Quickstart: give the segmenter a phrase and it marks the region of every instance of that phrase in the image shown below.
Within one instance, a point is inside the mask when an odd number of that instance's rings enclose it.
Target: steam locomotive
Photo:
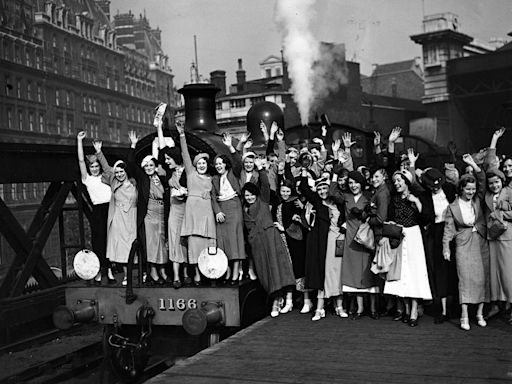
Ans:
[[[76,323],[93,321],[104,325],[103,343],[105,355],[109,360],[114,371],[122,377],[129,379],[137,377],[143,372],[151,352],[151,338],[157,333],[165,333],[166,327],[182,327],[192,336],[202,336],[210,346],[218,341],[222,330],[227,328],[234,329],[243,327],[263,317],[267,312],[267,296],[257,281],[246,280],[235,286],[218,284],[212,281],[201,286],[185,286],[178,290],[171,287],[161,286],[148,286],[142,283],[142,268],[139,262],[138,281],[132,282],[131,271],[133,264],[128,262],[128,283],[125,288],[119,285],[99,286],[89,286],[83,281],[67,286],[65,290],[66,305],[57,308],[53,315],[54,325],[60,329],[67,329]],[[185,130],[190,153],[194,157],[197,153],[206,152],[213,158],[220,153],[229,153],[224,144],[216,122],[215,111],[215,94],[220,90],[211,84],[189,84],[180,90],[185,99]],[[156,134],[151,134],[138,141],[135,151],[137,161],[151,153]],[[175,142],[179,143],[177,131],[164,128],[164,136],[172,137]],[[136,249],[135,243],[130,253],[130,260],[133,260]]]

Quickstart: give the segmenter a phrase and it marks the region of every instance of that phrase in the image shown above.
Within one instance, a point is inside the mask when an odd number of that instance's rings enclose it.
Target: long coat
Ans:
[[[296,285],[290,256],[277,228],[274,225],[268,202],[270,198],[270,187],[267,176],[265,172],[260,172],[260,179],[261,185],[260,196],[257,197],[256,202],[244,209],[244,221],[248,234],[247,239],[249,244],[259,280],[264,289],[270,294],[288,286]]]
[[[307,182],[307,177],[302,177],[299,188],[300,191],[313,206],[315,210],[315,221],[313,226],[308,234],[306,244],[305,271],[305,288],[320,290],[324,290],[325,270],[325,261],[327,249],[327,242],[330,224],[329,208],[325,206],[319,196],[310,189]]]

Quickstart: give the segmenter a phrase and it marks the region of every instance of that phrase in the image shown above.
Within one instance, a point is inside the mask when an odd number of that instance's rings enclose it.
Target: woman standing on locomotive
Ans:
[[[240,177],[241,166],[237,155],[233,157],[233,167],[229,157],[225,155],[217,155],[214,160],[215,168],[218,174],[212,177],[212,183],[211,198],[213,211],[216,219],[217,246],[224,251],[227,257],[232,263],[230,284],[233,285],[238,281],[240,261],[245,260],[245,250],[243,226],[243,218],[242,207],[240,199],[241,193],[241,188],[237,176]],[[232,144],[232,138],[228,133],[224,135],[223,142],[228,148],[233,155],[236,151]]]
[[[102,182],[110,186],[112,192],[108,215],[107,230],[107,249],[106,254],[108,259],[113,262],[123,264],[124,277],[122,285],[127,285],[127,264],[130,251],[132,244],[137,238],[137,192],[136,181],[128,176],[126,163],[121,160],[116,161],[111,168],[101,150],[102,141],[94,141],[93,145],[96,151],[96,155],[104,171],[102,175]]]
[[[164,178],[158,175],[156,171],[157,161],[153,156],[148,155],[141,161],[141,168],[135,166],[135,175],[137,182],[138,195],[137,206],[137,223],[139,238],[142,244],[142,248],[146,255],[146,259],[150,266],[150,276],[153,283],[160,284],[164,284],[168,279],[165,269],[165,267],[168,262],[168,255],[165,246],[164,203]],[[132,157],[135,157],[134,151],[139,138],[132,130],[129,134],[132,151]]]
[[[188,149],[183,122],[176,121],[176,127],[179,134],[181,150],[187,178],[188,195],[185,208],[185,214],[180,235],[187,238],[188,256],[188,263],[195,266],[194,285],[200,285],[201,277],[197,264],[199,255],[203,249],[216,245],[216,235],[215,220],[212,207],[211,198],[212,183],[211,178],[207,173],[209,155],[205,153],[198,153],[192,162]]]
[[[428,276],[423,241],[419,225],[422,205],[419,199],[410,192],[413,176],[408,170],[394,172],[392,179],[396,195],[392,195],[388,219],[402,226],[404,235],[401,245],[401,273],[400,280],[392,281],[385,281],[384,294],[394,295],[405,299],[405,313],[401,313],[393,320],[401,320],[413,327],[418,326],[418,299],[431,300],[432,298]]]
[[[107,238],[107,224],[109,204],[111,197],[111,190],[108,185],[102,183],[101,178],[102,169],[96,155],[87,156],[87,167],[84,155],[83,146],[83,140],[86,136],[86,132],[82,131],[77,134],[77,148],[80,172],[81,172],[81,181],[86,187],[92,202],[91,242],[93,250],[100,260],[103,271],[107,270],[108,283],[112,284],[116,282],[111,267],[110,263],[106,256]],[[102,271],[100,270],[94,280],[94,284],[101,284]]]
[[[173,269],[173,287],[179,289],[182,285],[180,277],[180,267],[184,265],[183,271],[184,281],[185,284],[189,284],[193,281],[188,275],[188,269],[186,265],[187,259],[187,249],[181,240],[181,232],[183,220],[185,213],[186,200],[187,194],[186,173],[184,169],[181,152],[178,148],[166,146],[161,121],[157,126],[157,132],[159,143],[159,161],[167,165],[166,174],[166,182],[170,189],[170,206],[168,220],[168,243],[169,259],[172,263]]]
[[[490,295],[489,278],[489,249],[486,236],[486,223],[482,204],[485,191],[485,174],[468,153],[462,157],[464,162],[473,169],[476,176],[466,174],[461,177],[457,187],[458,197],[449,206],[446,213],[446,219],[443,238],[443,254],[446,261],[451,259],[450,241],[455,240],[455,255],[459,285],[459,300],[461,307],[460,327],[464,330],[470,330],[468,311],[468,304],[477,304],[477,311],[476,316],[478,325],[484,328],[487,324],[483,315],[484,302],[489,302]]]
[[[376,307],[376,294],[379,293],[378,282],[378,278],[370,269],[374,253],[355,241],[354,239],[359,228],[363,224],[367,218],[367,213],[370,202],[368,198],[363,194],[366,184],[366,178],[359,172],[355,171],[351,171],[348,176],[349,193],[345,194],[345,213],[347,230],[346,234],[343,261],[342,279],[344,292],[355,293],[357,301],[357,311],[351,315],[354,320],[361,318],[363,311],[363,293],[370,293],[371,317],[375,319],[378,317]]]
[[[270,195],[270,184],[266,173],[262,168],[262,161],[258,159],[254,162],[258,170],[261,189],[251,182],[245,184],[242,190],[242,194],[244,202],[244,223],[248,233],[248,241],[260,283],[269,295],[274,296],[271,317],[279,316],[280,311],[280,292],[283,288],[290,292],[295,282],[291,260],[287,249],[277,229],[274,225],[269,205]]]

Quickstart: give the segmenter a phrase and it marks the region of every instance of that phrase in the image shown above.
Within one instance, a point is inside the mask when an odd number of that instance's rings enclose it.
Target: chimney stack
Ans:
[[[242,60],[240,57],[238,60],[238,70],[236,71],[237,85],[237,91],[241,91],[245,90],[246,82],[246,73],[242,65]]]
[[[212,84],[213,84],[220,89],[218,96],[222,96],[226,95],[226,71],[220,70],[215,70],[210,73],[210,80]]]

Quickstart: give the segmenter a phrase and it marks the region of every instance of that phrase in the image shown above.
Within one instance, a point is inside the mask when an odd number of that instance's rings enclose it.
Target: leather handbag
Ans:
[[[490,214],[488,219],[487,226],[487,232],[490,239],[493,240],[497,239],[500,236],[506,231],[508,227],[506,223],[503,218],[502,210],[497,209]]]
[[[335,257],[343,257],[344,251],[345,241],[345,237],[342,233],[336,240],[335,243]]]
[[[394,223],[388,222],[384,222],[382,228],[382,236],[385,237],[392,239],[401,239],[403,236],[403,226]]]
[[[368,222],[369,221],[366,221],[361,224],[358,229],[354,238],[355,241],[370,250],[375,250],[375,243],[374,234],[372,229]]]

